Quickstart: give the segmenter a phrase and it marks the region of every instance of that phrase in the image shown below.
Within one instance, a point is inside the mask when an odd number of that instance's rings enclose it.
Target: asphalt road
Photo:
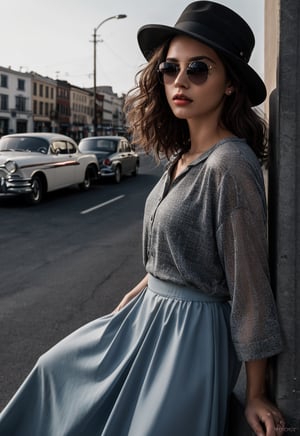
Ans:
[[[28,207],[17,199],[0,199],[0,258],[1,262],[0,271],[0,410],[4,406],[28,373],[39,356],[67,334],[86,323],[112,310],[117,304],[123,295],[143,277],[144,273],[142,262],[142,223],[144,203],[147,195],[163,170],[150,157],[141,156],[141,168],[138,177],[125,178],[119,185],[107,182],[95,185],[89,192],[81,192],[76,188],[71,188],[48,195],[44,202],[37,206]]]

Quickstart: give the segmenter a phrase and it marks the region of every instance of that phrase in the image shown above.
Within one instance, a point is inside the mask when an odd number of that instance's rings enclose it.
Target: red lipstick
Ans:
[[[174,103],[179,106],[183,106],[188,104],[192,102],[192,100],[183,94],[175,94],[173,98]]]

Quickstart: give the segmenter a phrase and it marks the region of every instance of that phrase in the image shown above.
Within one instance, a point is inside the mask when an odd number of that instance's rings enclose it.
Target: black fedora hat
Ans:
[[[151,24],[141,27],[138,32],[138,42],[141,50],[146,59],[150,59],[155,49],[162,45],[165,42],[176,36],[181,35],[189,36],[206,44],[211,47],[224,56],[230,63],[238,74],[243,79],[248,91],[248,95],[253,106],[258,105],[264,101],[266,97],[266,89],[264,83],[257,73],[252,69],[248,63],[255,43],[255,39],[252,30],[242,17],[230,9],[223,5],[209,1],[196,1],[187,6],[180,16],[174,27],[156,24]]]

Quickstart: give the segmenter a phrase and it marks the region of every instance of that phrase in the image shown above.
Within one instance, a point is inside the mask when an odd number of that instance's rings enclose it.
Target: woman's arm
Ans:
[[[261,360],[254,360],[246,362],[245,361],[247,378],[247,395],[245,415],[249,424],[255,433],[256,436],[275,436],[283,434],[284,420],[280,411],[266,398],[265,385],[265,381],[267,362],[266,358]]]
[[[146,275],[131,291],[126,294],[125,295],[119,304],[115,309],[114,312],[118,312],[147,286],[148,282],[148,274],[146,274]]]

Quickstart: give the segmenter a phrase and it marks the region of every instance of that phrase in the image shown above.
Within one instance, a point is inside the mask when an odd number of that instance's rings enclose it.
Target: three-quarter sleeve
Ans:
[[[232,302],[231,323],[232,339],[239,358],[244,361],[265,358],[281,352],[281,335],[274,298],[270,285],[268,258],[266,216],[263,181],[255,176],[249,168],[244,168],[232,175],[226,175],[223,181],[222,191],[219,198],[222,215],[222,220],[217,231],[217,241],[220,258],[225,272],[226,279]]]

